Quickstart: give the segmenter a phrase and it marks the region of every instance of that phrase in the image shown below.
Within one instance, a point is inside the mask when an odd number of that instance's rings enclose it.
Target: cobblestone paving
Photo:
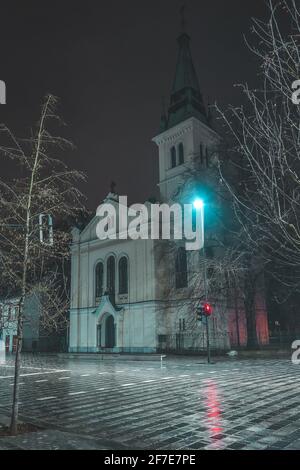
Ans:
[[[6,437],[0,439],[0,450],[70,450],[121,450],[119,445],[112,442],[106,442],[100,439],[92,438],[88,436],[80,436],[73,433],[62,432],[57,430],[47,430],[14,437]]]
[[[98,361],[87,359],[73,359],[39,356],[26,356],[23,360],[21,383],[20,410],[22,417],[43,425],[47,429],[60,431],[65,441],[65,448],[76,448],[78,441],[75,437],[82,436],[81,449],[94,447],[88,438],[111,440],[130,448],[159,449],[300,449],[300,366],[293,365],[289,359],[275,360],[221,360],[212,365],[205,364],[202,358],[169,358],[161,364],[157,362]],[[4,366],[0,366],[0,412],[8,412],[11,407],[13,370],[9,361]],[[42,445],[31,438],[29,448],[38,448]],[[3,443],[0,438],[0,449]]]

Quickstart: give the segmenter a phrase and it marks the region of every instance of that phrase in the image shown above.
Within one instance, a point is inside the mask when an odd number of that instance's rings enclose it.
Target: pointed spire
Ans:
[[[199,93],[200,93],[200,89],[197,75],[195,69],[191,53],[190,46],[190,37],[187,33],[183,32],[178,38],[178,44],[179,46],[177,63],[175,76],[173,84],[172,93],[173,94],[187,88],[190,88]]]
[[[171,94],[170,104],[168,112],[168,123],[167,127],[170,128],[191,117],[195,117],[207,124],[207,116],[201,93],[198,79],[192,57],[190,46],[190,37],[186,32],[186,5],[185,1],[180,10],[181,22],[181,27],[182,31],[177,40],[178,42],[178,53],[175,77],[173,83]]]

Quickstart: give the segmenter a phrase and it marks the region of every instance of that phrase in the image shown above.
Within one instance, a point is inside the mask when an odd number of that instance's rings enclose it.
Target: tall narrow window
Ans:
[[[187,261],[186,250],[182,247],[180,247],[177,252],[176,260],[175,264],[176,282],[176,287],[177,289],[187,287]]]
[[[180,143],[178,147],[179,159],[179,165],[182,165],[184,162],[184,148],[183,143]]]
[[[12,307],[10,304],[8,307],[8,321],[10,322],[12,319]]]
[[[206,160],[206,166],[208,169],[209,165],[209,154],[208,147],[206,147],[206,156],[205,154]]]
[[[210,259],[213,259],[214,257],[214,251],[213,247],[209,246],[205,248],[205,256]]]
[[[214,257],[214,251],[213,247],[209,247],[209,246],[205,248],[205,255],[207,262],[207,275],[209,279],[213,278],[215,274],[215,267],[213,262],[212,261]]]
[[[103,272],[104,272],[103,268],[103,264],[104,263],[100,262],[96,265],[95,274],[95,295],[96,299],[99,299],[103,294]]]
[[[128,262],[126,257],[122,257],[119,262],[119,294],[127,294],[128,292]]]
[[[111,300],[114,300],[115,288],[115,260],[114,256],[110,256],[107,261],[107,289],[110,296]]]
[[[176,166],[176,148],[173,146],[171,149],[171,168],[175,168]]]
[[[204,163],[203,158],[204,157],[203,154],[203,145],[201,142],[200,147],[200,163],[202,164]]]

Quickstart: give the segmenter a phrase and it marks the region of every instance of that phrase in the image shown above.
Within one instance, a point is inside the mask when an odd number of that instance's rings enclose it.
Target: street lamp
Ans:
[[[204,223],[204,209],[205,205],[203,199],[199,198],[196,198],[193,202],[193,206],[196,211],[201,210],[201,216],[203,239],[203,250],[204,272],[203,274],[204,278],[204,297],[205,297],[204,301],[207,303],[208,299],[207,298],[208,293],[207,284],[207,279],[206,256],[205,250]],[[210,355],[210,349],[209,326],[209,315],[208,315],[204,318],[206,318],[206,329],[207,351],[207,360],[209,364],[211,362]]]
[[[204,201],[202,199],[196,198],[193,202],[193,207],[197,210],[204,210]]]

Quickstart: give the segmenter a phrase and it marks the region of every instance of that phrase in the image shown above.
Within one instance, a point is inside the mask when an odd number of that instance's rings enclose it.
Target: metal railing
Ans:
[[[204,331],[199,333],[182,332],[170,335],[158,335],[157,342],[158,340],[158,352],[173,352],[177,353],[200,352],[205,352],[207,347],[206,340],[206,335]],[[230,347],[229,338],[227,333],[218,333],[212,332],[210,335],[210,339],[211,349],[215,351],[227,351]]]

